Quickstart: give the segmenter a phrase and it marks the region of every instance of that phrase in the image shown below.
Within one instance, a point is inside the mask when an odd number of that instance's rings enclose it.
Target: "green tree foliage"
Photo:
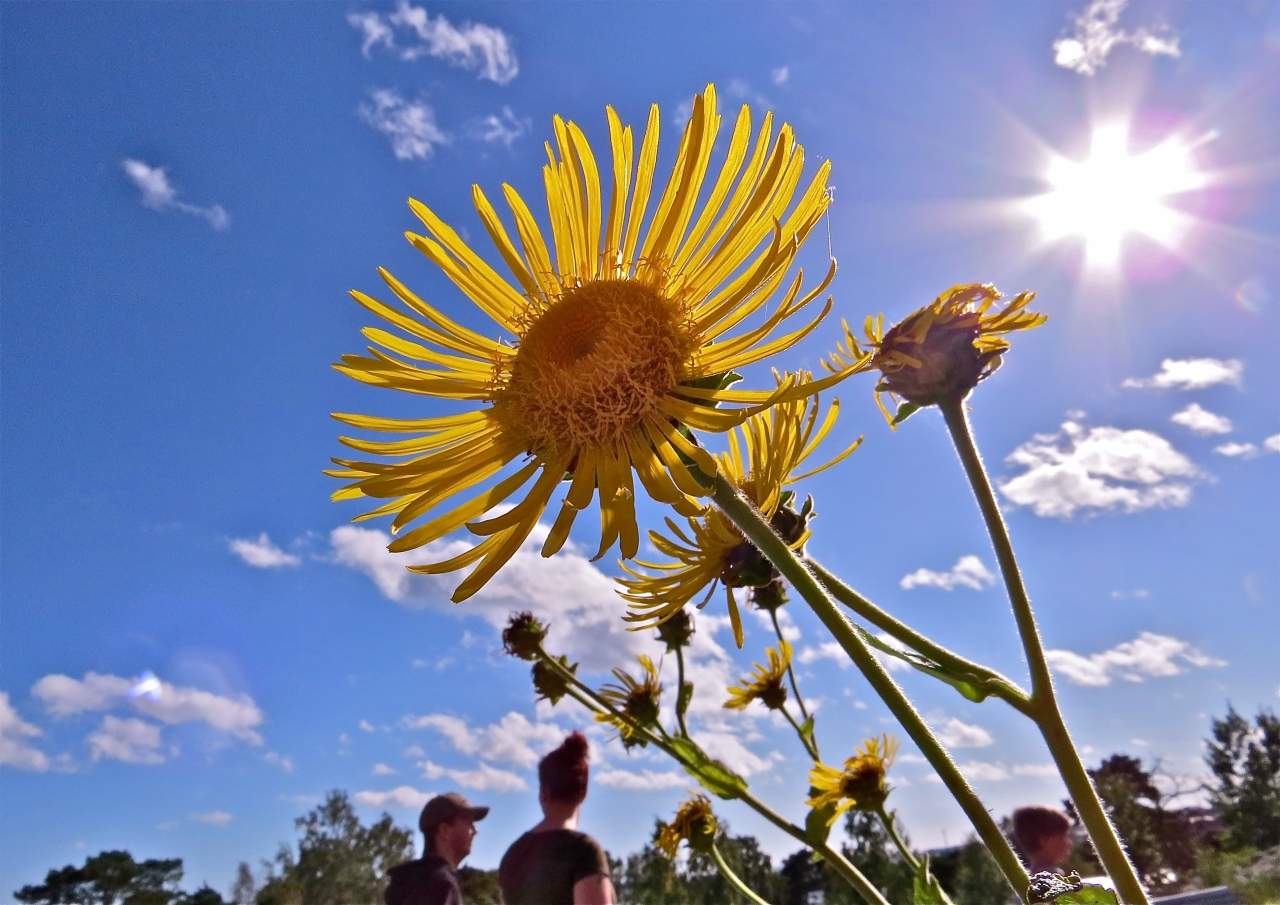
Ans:
[[[757,840],[751,836],[732,836],[726,822],[721,821],[722,834],[718,837],[716,845],[727,864],[747,886],[767,901],[776,902],[785,892],[781,878],[775,873],[770,857],[761,849]],[[744,901],[742,897],[725,879],[709,856],[699,852],[691,852],[681,878],[687,891],[689,905],[717,905]]]
[[[914,872],[902,858],[876,815],[851,809],[846,813],[845,826],[850,842],[843,847],[844,854],[885,896],[891,902],[911,902],[913,897]],[[904,842],[909,845],[909,840],[904,838]]]
[[[463,900],[468,905],[501,905],[502,897],[497,870],[484,870],[463,865],[457,872]]]
[[[244,862],[240,862],[237,868],[237,874],[231,890],[231,900],[230,905],[254,905],[257,891],[256,882],[250,866]]]
[[[675,893],[681,881],[677,874],[675,864],[667,858],[650,842],[644,846],[640,852],[627,856],[625,861],[611,859],[611,865],[615,865],[613,872],[613,878],[619,900],[630,905],[663,905],[676,900]],[[655,834],[659,822],[655,820]]]
[[[1265,850],[1280,844],[1280,719],[1272,712],[1260,709],[1252,725],[1229,706],[1226,718],[1212,720],[1212,739],[1207,741],[1206,761],[1215,778],[1210,793],[1212,803],[1221,816],[1227,831],[1226,844],[1231,849],[1251,848]]]
[[[931,870],[952,896],[955,905],[1009,905],[1018,901],[995,861],[976,837],[970,837],[965,844],[934,856],[931,861]]]
[[[137,863],[128,851],[111,850],[89,857],[82,867],[67,866],[47,871],[44,884],[24,886],[13,894],[19,902],[47,905],[171,905],[187,901],[178,888],[183,872],[182,859],[150,859]]]
[[[336,790],[330,792],[323,803],[294,822],[301,834],[296,854],[287,846],[282,846],[273,861],[263,862],[268,878],[256,898],[257,905],[348,905],[357,902],[378,902],[382,900],[390,868],[414,857],[412,833],[396,825],[387,813],[371,826],[364,826],[357,817],[346,793]]]

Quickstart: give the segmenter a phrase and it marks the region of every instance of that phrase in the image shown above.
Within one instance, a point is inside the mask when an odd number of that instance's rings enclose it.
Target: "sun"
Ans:
[[[1194,146],[1174,137],[1138,154],[1129,151],[1129,130],[1126,124],[1113,124],[1093,129],[1089,155],[1080,161],[1053,154],[1044,177],[1051,190],[1026,201],[1026,210],[1038,223],[1045,242],[1079,237],[1085,244],[1087,267],[1105,269],[1117,266],[1125,237],[1136,234],[1145,236],[1168,248],[1176,248],[1192,219],[1168,203],[1175,196],[1204,187],[1207,177],[1198,169],[1193,153]]]

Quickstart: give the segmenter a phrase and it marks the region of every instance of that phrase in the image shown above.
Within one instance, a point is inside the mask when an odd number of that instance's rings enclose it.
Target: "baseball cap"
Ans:
[[[435,827],[461,816],[468,816],[474,821],[482,820],[489,812],[489,806],[475,806],[459,793],[449,792],[435,797],[428,801],[421,813],[419,821],[419,829],[430,838]]]

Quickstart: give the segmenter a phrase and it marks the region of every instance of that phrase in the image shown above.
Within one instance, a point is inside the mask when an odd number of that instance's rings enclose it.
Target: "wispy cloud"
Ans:
[[[1037,516],[1068,518],[1079,512],[1090,513],[1111,510],[1132,513],[1155,507],[1180,507],[1191,501],[1192,489],[1184,480],[1200,475],[1195,465],[1160,435],[1144,430],[1128,430],[1107,426],[1087,428],[1076,421],[1067,420],[1056,434],[1040,434],[1015,449],[1005,460],[1024,469],[1022,473],[999,483],[1005,499],[1017,506],[1028,506]]]
[[[353,798],[356,803],[375,808],[383,808],[388,807],[410,811],[418,811],[433,797],[432,793],[421,791],[411,786],[402,785],[389,790],[364,790],[356,792]]]
[[[1171,421],[1187,428],[1195,433],[1206,436],[1230,433],[1233,428],[1231,420],[1227,417],[1216,414],[1205,409],[1196,403],[1192,403],[1170,417]]]
[[[1214,453],[1230,458],[1249,459],[1256,457],[1260,452],[1259,448],[1252,442],[1228,442],[1214,447]]]
[[[268,751],[264,753],[263,757],[266,762],[278,767],[286,773],[293,773],[295,768],[294,762],[292,758],[274,751]]]
[[[1139,588],[1131,590],[1111,590],[1110,597],[1115,600],[1138,599],[1147,599],[1151,596],[1149,589],[1143,588]]]
[[[1186,359],[1163,359],[1159,372],[1147,378],[1127,378],[1121,385],[1126,388],[1148,388],[1190,391],[1200,390],[1219,385],[1241,386],[1244,369],[1243,362],[1237,359],[1220,359],[1203,357]]]
[[[376,776],[388,776],[397,774],[398,771],[393,767],[387,764],[379,762],[380,763],[375,763],[372,769],[372,774]]]
[[[408,100],[393,89],[375,89],[370,91],[368,99],[360,104],[357,111],[361,119],[388,139],[396,158],[402,160],[428,160],[438,146],[448,144],[451,140],[448,134],[437,125],[433,108],[424,99]]]
[[[531,129],[530,118],[517,116],[509,106],[504,106],[499,114],[491,114],[471,121],[466,128],[468,137],[487,143],[501,144],[509,149],[518,140],[529,133]]]
[[[205,219],[214,230],[226,230],[230,225],[230,214],[220,203],[207,206],[194,205],[179,199],[177,190],[172,184],[164,167],[150,165],[140,160],[129,158],[120,162],[126,175],[140,192],[140,202],[144,207],[158,211],[174,210]]]
[[[446,778],[467,789],[500,792],[505,792],[522,790],[528,787],[524,779],[512,772],[481,763],[472,769],[457,769],[445,768],[428,760],[417,764],[424,778],[433,780],[441,778]]]
[[[945,746],[953,748],[972,748],[987,747],[993,744],[994,740],[988,731],[981,727],[973,724],[968,724],[957,718],[952,717],[939,721],[933,722],[932,728],[939,741]]]
[[[48,755],[31,744],[31,740],[42,737],[43,731],[36,726],[23,720],[10,702],[8,692],[0,692],[0,765],[32,772],[46,772],[51,768],[52,762]]]
[[[1206,668],[1226,666],[1226,661],[1206,655],[1188,642],[1171,636],[1143,631],[1134,640],[1122,643],[1102,652],[1086,655],[1063,649],[1048,650],[1045,655],[1053,669],[1073,683],[1086,686],[1107,686],[1115,679],[1139,683],[1149,678],[1171,677],[1183,673],[1187,667]]]
[[[1087,76],[1093,75],[1104,67],[1114,48],[1127,45],[1149,55],[1180,56],[1179,37],[1166,26],[1125,30],[1119,27],[1119,19],[1127,4],[1127,0],[1093,0],[1074,21],[1074,32],[1053,42],[1054,61],[1057,65]]]
[[[393,13],[385,14],[370,11],[349,14],[346,21],[362,35],[362,54],[370,58],[375,49],[384,49],[403,60],[411,61],[427,57],[442,60],[453,66],[476,72],[478,77],[505,85],[517,76],[519,68],[511,37],[497,26],[466,21],[457,26],[443,14],[432,17],[425,8],[401,0]]]
[[[525,768],[534,766],[543,755],[560,744],[566,733],[558,727],[547,723],[532,723],[524,715],[512,710],[493,725],[475,727],[463,718],[447,714],[430,714],[406,717],[402,722],[406,729],[430,729],[442,735],[458,753],[471,756],[482,756],[489,760],[514,764]]]
[[[903,577],[900,581],[900,587],[908,590],[919,587],[931,587],[949,591],[959,587],[966,587],[975,590],[981,590],[994,584],[995,577],[987,568],[978,556],[970,554],[960,557],[950,571],[940,572],[921,568]]]
[[[790,75],[789,66],[784,65],[771,70],[771,79],[774,85],[780,86],[785,84],[789,81]]]
[[[92,761],[113,760],[127,763],[153,765],[162,763],[166,760],[161,750],[162,743],[160,726],[137,718],[119,718],[106,714],[97,730],[89,735],[86,741]]]
[[[1280,453],[1280,433],[1278,433],[1267,437],[1263,442],[1263,448],[1267,451],[1273,453]]]
[[[273,569],[299,566],[301,562],[301,557],[286,552],[273,543],[266,532],[261,532],[257,538],[232,538],[228,543],[229,550],[247,564],[256,568]]]
[[[592,782],[609,787],[630,790],[659,790],[683,788],[690,786],[689,777],[672,771],[657,771],[645,769],[636,772],[619,769],[602,770],[592,775]]]
[[[220,827],[224,827],[230,824],[233,819],[233,814],[224,810],[212,810],[214,811],[193,814],[191,819],[210,825]]]

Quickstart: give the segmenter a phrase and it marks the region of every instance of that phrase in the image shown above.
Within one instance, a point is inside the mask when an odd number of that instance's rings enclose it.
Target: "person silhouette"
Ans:
[[[389,872],[389,884],[384,894],[385,905],[464,905],[456,869],[470,852],[476,831],[475,824],[489,813],[488,806],[473,806],[460,794],[452,792],[431,798],[420,813],[419,826],[426,842],[423,858],[398,865]]]
[[[504,854],[499,867],[499,882],[506,905],[612,905],[615,901],[608,860],[604,851],[592,837],[578,830],[580,810],[587,793],[589,775],[587,738],[575,731],[556,749],[545,756],[539,764],[539,800],[544,816],[543,820],[519,837]]]
[[[1033,874],[1042,871],[1061,873],[1063,864],[1071,852],[1072,844],[1069,834],[1072,824],[1066,814],[1054,808],[1043,806],[1026,806],[1016,809],[1012,814],[1013,834],[1018,845],[1028,859],[1028,871]]]

